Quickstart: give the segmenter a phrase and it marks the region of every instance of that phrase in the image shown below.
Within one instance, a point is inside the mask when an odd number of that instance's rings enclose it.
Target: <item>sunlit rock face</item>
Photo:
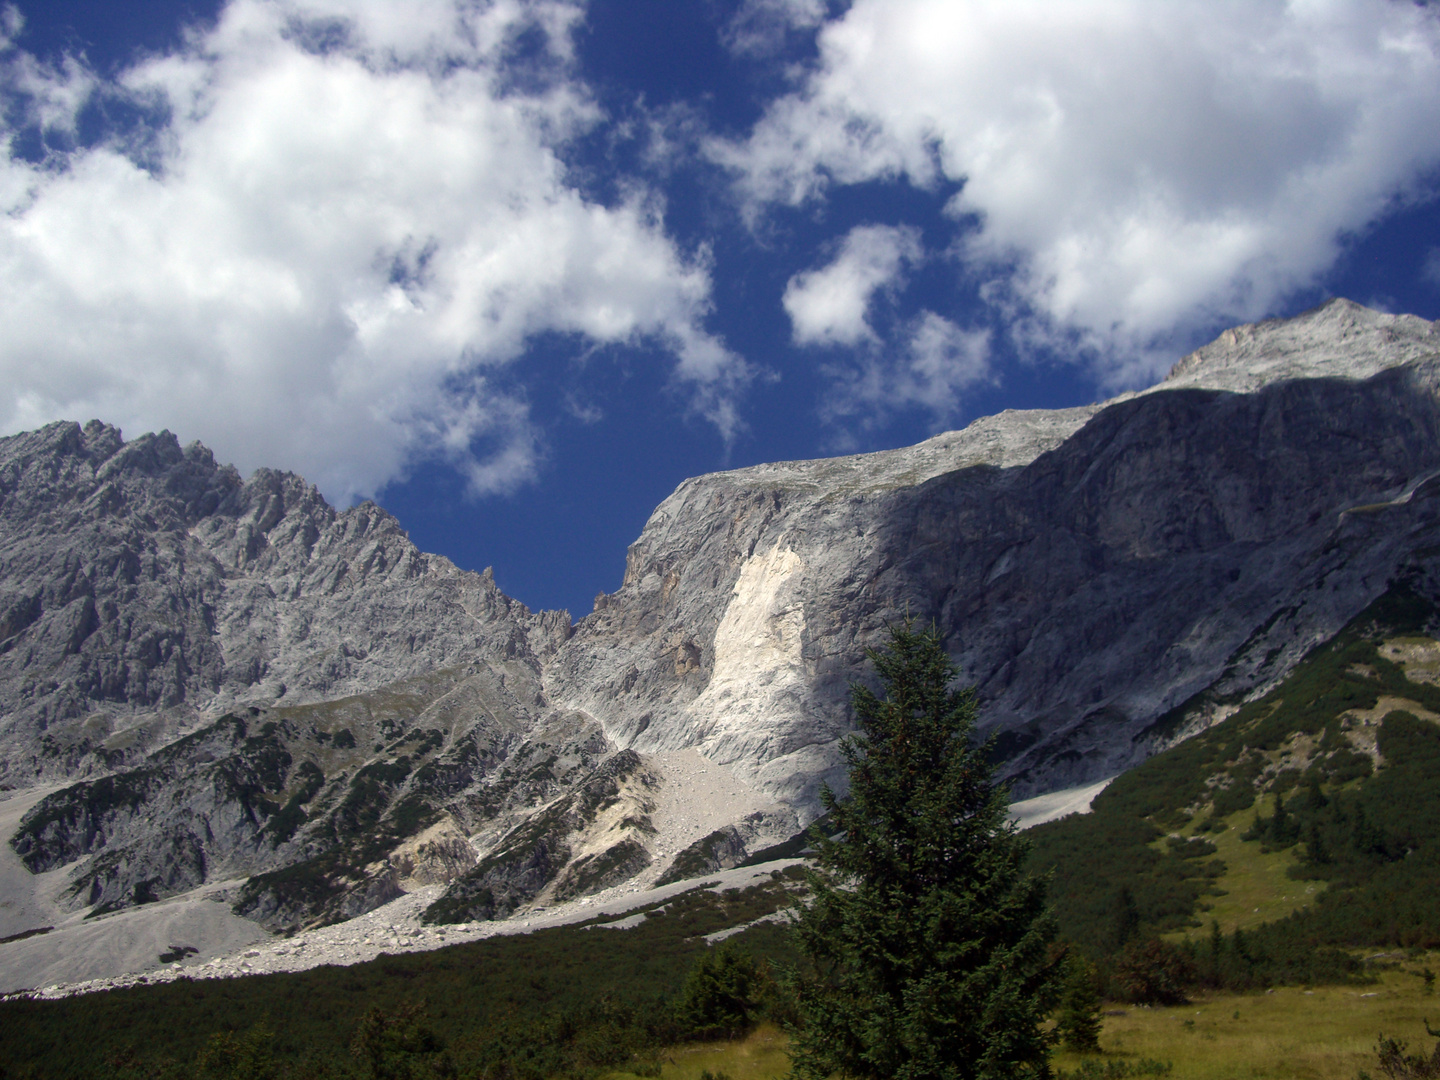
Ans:
[[[197,443],[183,449],[168,432],[124,442],[116,428],[62,423],[0,441],[0,784],[10,788],[75,781],[34,807],[10,841],[35,873],[71,866],[67,885],[54,897],[62,912],[131,906],[204,884],[315,862],[308,888],[246,898],[276,924],[347,916],[397,895],[400,882],[463,872],[475,859],[407,842],[446,819],[467,830],[555,795],[614,751],[591,718],[565,716],[545,706],[539,678],[544,661],[571,631],[565,612],[533,613],[497,590],[491,575],[470,573],[413,547],[395,519],[371,503],[339,513],[300,477],[263,470],[244,481]],[[527,738],[545,742],[533,761]]]
[[[10,846],[33,873],[69,868],[57,903],[68,912],[141,903],[216,880],[249,880],[232,898],[238,911],[277,929],[348,918],[417,886],[451,882],[429,917],[442,922],[496,916],[665,875],[671,866],[733,861],[786,835],[817,812],[820,783],[844,787],[837,742],[849,727],[848,687],[868,675],[865,654],[903,619],[941,628],[1020,796],[1103,779],[1219,714],[1211,704],[1268,685],[1400,577],[1435,592],[1440,441],[1440,332],[1433,324],[1336,301],[1296,319],[1229,330],[1149,391],[1078,409],[1002,413],[904,450],[721,472],[687,481],[657,508],[629,553],[623,586],[574,627],[565,613],[533,613],[478,575],[416,550],[394,519],[369,503],[340,513],[297,476],[263,471],[247,479],[164,433],[125,442],[113,427],[63,424],[0,440],[0,784],[62,784],[25,813]]]
[[[562,613],[536,615],[499,592],[490,576],[462,572],[446,559],[416,550],[393,517],[370,503],[339,513],[300,477],[261,469],[246,482],[197,443],[182,449],[169,432],[123,443],[116,428],[95,422],[54,424],[39,431],[0,440],[0,735],[0,782],[17,783],[106,769],[236,705],[294,704],[339,698],[483,656],[537,660],[569,633]]]

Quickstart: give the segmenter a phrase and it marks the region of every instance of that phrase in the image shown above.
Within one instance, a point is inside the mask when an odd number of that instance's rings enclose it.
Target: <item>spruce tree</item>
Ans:
[[[1133,892],[1129,886],[1122,884],[1114,896],[1110,906],[1110,918],[1109,937],[1105,944],[1109,952],[1118,952],[1138,934],[1141,923],[1138,907]]]
[[[749,1028],[762,1008],[762,996],[769,978],[750,954],[739,949],[730,941],[703,952],[693,966],[682,991],[676,1015],[694,1038],[735,1038]]]
[[[1093,966],[1076,954],[1071,954],[1061,995],[1060,1012],[1056,1027],[1057,1034],[1065,1046],[1072,1051],[1090,1053],[1099,1052],[1099,1037],[1103,1026],[1101,998],[1096,986],[1097,976]]]
[[[972,690],[950,690],[956,671],[935,628],[918,632],[909,625],[892,629],[888,649],[869,653],[884,685],[882,697],[858,685],[850,695],[859,730],[840,744],[849,772],[849,793],[843,800],[822,789],[835,839],[815,835],[817,868],[809,874],[811,903],[797,912],[796,941],[811,965],[793,979],[799,1018],[790,1050],[797,1077],[818,1080],[837,1073],[855,1080],[965,1080],[1048,1075],[1049,1041],[1041,1025],[1052,1002],[1057,971],[1048,951],[1056,930],[1045,909],[1044,884],[1022,872],[1027,846],[1008,819],[1008,793],[994,782],[988,744],[973,744],[977,700]]]

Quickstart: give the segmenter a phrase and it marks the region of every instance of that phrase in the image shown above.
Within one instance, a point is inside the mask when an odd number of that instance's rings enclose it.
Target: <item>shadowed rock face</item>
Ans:
[[[1221,714],[1228,701],[1271,683],[1397,579],[1439,580],[1440,334],[1433,324],[1334,302],[1294,320],[1237,328],[1178,364],[1170,379],[1147,392],[1071,410],[1003,413],[904,450],[711,474],[685,482],[655,512],[629,553],[623,586],[572,629],[566,613],[531,613],[481,576],[415,550],[392,517],[370,504],[338,513],[297,476],[261,471],[248,480],[165,433],[124,443],[113,427],[62,424],[0,441],[0,782],[84,779],[35,806],[14,845],[36,871],[82,859],[72,874],[76,904],[123,905],[225,875],[251,876],[240,909],[276,927],[347,917],[384,900],[417,875],[460,875],[433,917],[462,920],[592,890],[642,871],[660,873],[650,807],[663,782],[643,755],[694,748],[805,818],[814,814],[819,783],[843,784],[835,743],[848,727],[847,690],[890,625],[907,616],[941,626],[1021,796],[1106,777]],[[452,842],[458,831],[477,837],[475,866]]]

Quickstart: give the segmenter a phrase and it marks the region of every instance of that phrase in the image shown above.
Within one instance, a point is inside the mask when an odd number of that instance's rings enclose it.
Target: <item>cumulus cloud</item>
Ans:
[[[1265,315],[1288,293],[1312,283],[1336,259],[1343,234],[1365,227],[1409,195],[1440,160],[1440,19],[1433,7],[1382,0],[1264,0],[1256,2],[1109,0],[1059,4],[1044,0],[858,0],[819,32],[820,58],[799,89],[773,103],[745,142],[712,144],[710,154],[733,169],[752,209],[818,200],[833,186],[891,180],[933,190],[961,185],[947,208],[965,226],[954,255],[991,282],[985,294],[1002,310],[1030,318],[1030,330],[1091,344],[1132,363],[1155,343],[1218,319]]]
[[[964,330],[934,312],[924,311],[916,322],[909,339],[907,363],[901,370],[891,393],[891,401],[922,406],[941,418],[957,414],[961,405],[960,392],[988,379],[990,375],[989,357],[990,335],[986,330]]]
[[[835,382],[820,410],[825,420],[843,427],[854,419],[864,426],[883,424],[897,411],[916,409],[929,413],[936,427],[954,422],[961,413],[965,391],[992,380],[990,331],[983,329],[966,330],[930,310],[922,310],[904,329],[891,348],[863,352],[847,361],[828,364],[826,370]]]
[[[596,107],[572,76],[570,35],[582,11],[564,0],[501,0],[481,5],[454,0],[232,0],[212,29],[193,34],[183,50],[142,61],[108,84],[73,61],[51,68],[1,42],[0,77],[13,123],[0,177],[0,427],[11,432],[59,417],[103,417],[137,432],[165,425],[241,464],[297,468],[337,501],[375,492],[423,458],[443,457],[467,474],[475,492],[505,491],[533,477],[542,435],[529,415],[516,365],[538,333],[568,335],[593,345],[657,341],[676,357],[671,377],[728,439],[739,425],[734,401],[749,375],[746,365],[703,327],[711,296],[707,261],[678,250],[665,233],[658,202],[641,189],[614,205],[597,205],[569,185],[557,149],[601,120]],[[150,119],[141,132],[81,146],[76,117],[96,93],[120,97]],[[521,78],[510,67],[520,35],[547,43]],[[21,155],[24,133],[39,132],[48,153]]]
[[[904,264],[916,262],[922,255],[918,231],[912,228],[868,225],[853,228],[844,239],[834,260],[824,267],[799,273],[788,281],[782,304],[791,319],[794,342],[804,345],[855,345],[878,340],[866,316],[876,291],[898,285]]]

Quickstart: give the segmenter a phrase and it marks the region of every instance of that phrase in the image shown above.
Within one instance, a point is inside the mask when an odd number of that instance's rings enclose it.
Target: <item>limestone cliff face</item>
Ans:
[[[247,480],[165,433],[124,443],[113,427],[61,424],[0,441],[0,784],[71,781],[28,812],[11,844],[33,871],[66,866],[76,908],[135,904],[220,878],[246,877],[236,909],[277,928],[350,917],[421,881],[454,879],[430,918],[467,921],[668,872],[670,863],[738,858],[814,814],[819,783],[843,786],[836,743],[848,727],[847,690],[890,625],[907,617],[940,626],[1022,796],[1106,777],[1212,720],[1278,678],[1397,579],[1440,592],[1440,328],[1336,301],[1294,320],[1237,328],[1181,362],[1159,387],[1078,409],[1003,413],[904,450],[723,472],[686,481],[656,511],[629,552],[624,583],[573,628],[566,613],[532,613],[481,576],[414,549],[395,520],[371,504],[338,513],[297,476],[261,471]],[[710,821],[668,802],[665,767],[695,751],[733,777],[734,821]]]
[[[339,513],[298,476],[261,470],[245,481],[196,443],[183,449],[168,432],[124,442],[114,427],[63,423],[0,441],[0,786],[78,780],[39,802],[10,841],[33,872],[70,865],[68,904],[100,910],[162,898],[208,881],[253,877],[246,910],[278,927],[348,917],[397,895],[401,881],[463,871],[474,859],[457,850],[442,858],[421,838],[441,820],[457,820],[472,832],[533,810],[615,751],[593,720],[546,708],[540,684],[542,663],[571,631],[565,612],[534,613],[501,593],[491,579],[417,550],[391,516],[370,503]]]
[[[462,572],[446,559],[417,551],[393,517],[370,503],[339,513],[299,477],[261,469],[246,482],[197,443],[183,449],[168,432],[123,443],[117,429],[94,421],[84,428],[68,422],[0,441],[0,782],[13,785],[113,768],[230,708],[335,699],[479,657],[525,659],[534,671],[570,630],[565,613],[534,614],[498,591],[489,575]]]
[[[1097,406],[1054,412],[1004,412],[905,451],[763,466],[689,480],[658,508],[629,554],[623,586],[598,604],[545,670],[550,699],[601,717],[612,740],[644,750],[690,746],[756,780],[779,798],[812,810],[819,780],[838,781],[835,742],[847,727],[846,690],[889,625],[907,616],[940,624],[965,677],[979,686],[985,727],[998,730],[1017,792],[1029,794],[1114,774],[1154,748],[1156,718],[1219,680],[1230,693],[1263,684],[1366,605],[1394,575],[1427,563],[1434,515],[1429,478],[1440,466],[1440,330],[1421,319],[1387,316],[1339,300],[1295,320],[1238,328],[1178,364],[1170,379],[1150,391]]]

